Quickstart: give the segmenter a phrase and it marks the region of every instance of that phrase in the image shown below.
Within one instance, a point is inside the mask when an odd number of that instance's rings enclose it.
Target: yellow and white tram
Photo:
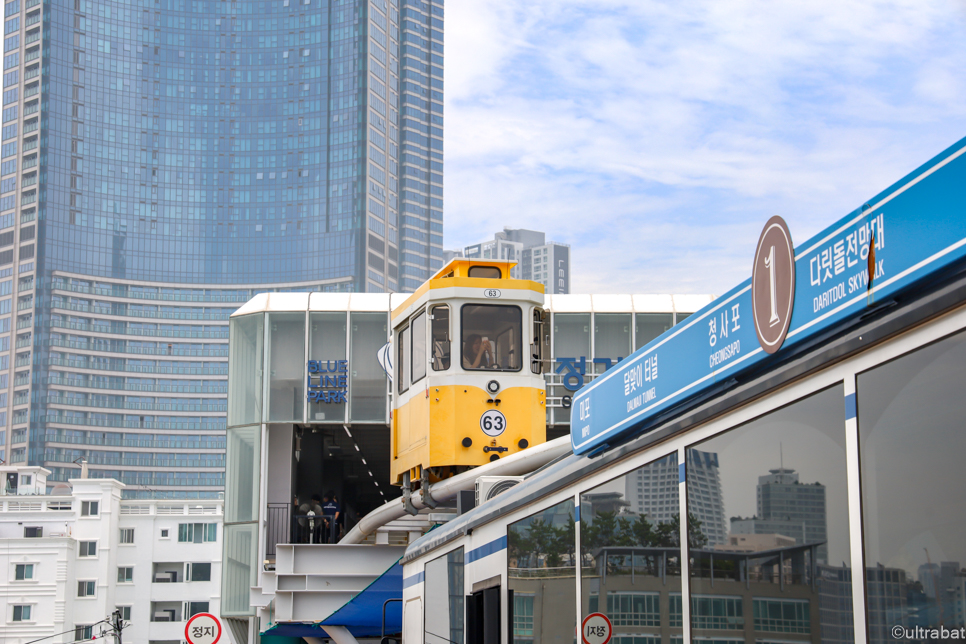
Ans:
[[[418,480],[423,485],[519,451],[546,441],[546,392],[542,369],[547,341],[544,325],[544,287],[538,282],[510,278],[513,262],[454,259],[392,312],[393,380],[391,481],[409,492]]]

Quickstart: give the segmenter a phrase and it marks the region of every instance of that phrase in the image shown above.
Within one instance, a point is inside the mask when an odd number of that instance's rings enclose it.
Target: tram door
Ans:
[[[501,597],[500,586],[495,586],[475,592],[466,597],[466,644],[501,644]]]

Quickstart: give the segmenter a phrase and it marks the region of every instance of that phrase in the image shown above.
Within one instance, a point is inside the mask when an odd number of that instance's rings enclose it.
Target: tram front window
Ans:
[[[462,307],[462,331],[461,335],[462,349],[462,365],[464,369],[481,369],[505,371],[519,371],[521,367],[520,359],[522,347],[522,313],[520,307],[501,305],[475,305],[467,304]]]

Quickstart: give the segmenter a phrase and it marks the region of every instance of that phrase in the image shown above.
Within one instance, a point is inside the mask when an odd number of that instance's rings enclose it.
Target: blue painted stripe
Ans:
[[[681,483],[685,482],[686,478],[685,477],[685,464],[680,462],[679,467],[679,483]]]
[[[857,418],[857,411],[856,394],[852,393],[845,396],[845,404],[846,420],[851,420]]]
[[[466,557],[467,563],[471,563],[500,551],[507,549],[507,537],[503,536],[495,540],[468,552]]]
[[[404,578],[402,584],[404,589],[418,584],[423,583],[425,576],[425,572],[420,572],[408,578]]]

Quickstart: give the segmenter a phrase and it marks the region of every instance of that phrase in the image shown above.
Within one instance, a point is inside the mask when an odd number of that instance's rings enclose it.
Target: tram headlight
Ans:
[[[500,383],[495,380],[491,380],[486,384],[486,388],[488,392],[492,395],[497,393],[500,389]]]

